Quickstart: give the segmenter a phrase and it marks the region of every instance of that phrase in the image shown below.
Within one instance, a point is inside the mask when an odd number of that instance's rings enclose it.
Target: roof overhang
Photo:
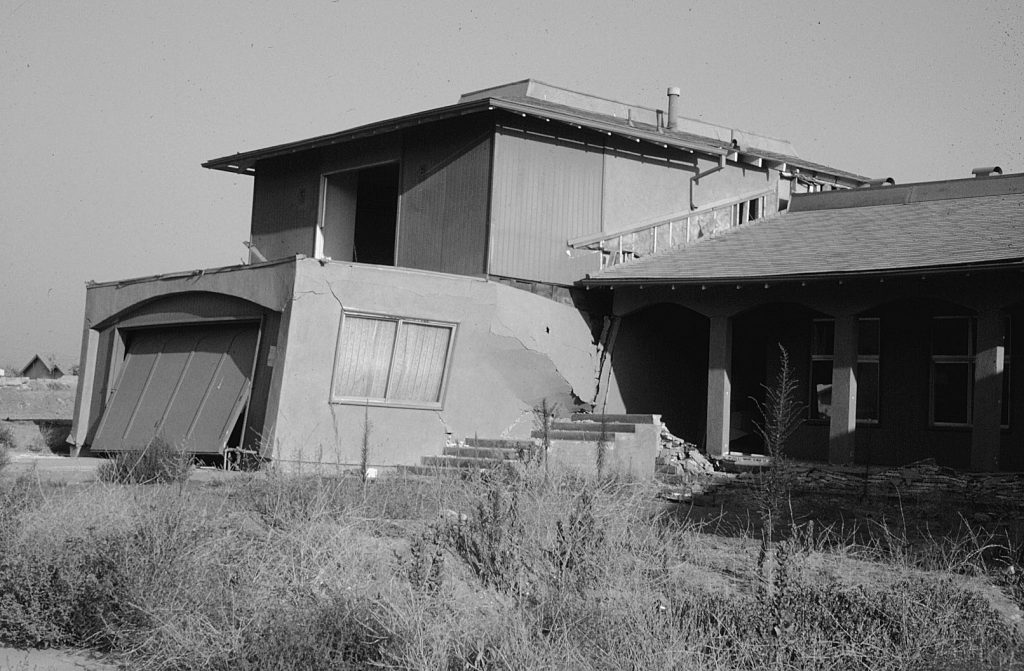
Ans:
[[[693,287],[795,284],[805,284],[811,282],[838,282],[860,280],[877,280],[918,277],[923,278],[947,275],[962,275],[966,273],[1014,270],[1024,270],[1024,257],[997,261],[967,264],[953,264],[938,266],[898,268],[828,273],[802,273],[732,276],[631,278],[613,278],[587,277],[578,281],[577,285],[586,288],[637,288],[670,286],[675,287]]]
[[[361,126],[348,130],[236,154],[206,161],[201,165],[206,168],[245,174],[255,174],[256,161],[285,156],[391,132],[409,127],[417,126],[437,121],[481,112],[488,108],[487,101],[474,101],[430,110]]]
[[[523,98],[511,99],[491,97],[473,100],[370,124],[340,132],[212,159],[203,163],[203,167],[242,174],[255,175],[257,161],[285,156],[457,117],[497,110],[541,120],[559,122],[578,129],[584,129],[641,143],[648,143],[664,148],[671,148],[758,167],[770,168],[784,172],[792,170],[822,177],[828,182],[843,186],[857,186],[868,181],[866,177],[830,168],[794,157],[780,155],[764,150],[738,148],[706,137],[706,143],[698,137],[642,124],[630,124],[625,120],[584,113],[573,113],[571,108],[546,106],[540,100],[536,105]]]

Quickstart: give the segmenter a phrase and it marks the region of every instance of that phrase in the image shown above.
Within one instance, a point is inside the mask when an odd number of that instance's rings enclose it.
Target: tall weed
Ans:
[[[340,668],[471,669],[547,668],[806,669],[1012,668],[1020,663],[1020,643],[987,603],[956,574],[995,560],[995,539],[976,531],[954,538],[929,572],[856,542],[862,530],[803,526],[784,542],[764,545],[760,572],[756,567],[757,548],[744,539],[723,539],[657,514],[648,492],[561,477],[548,480],[528,475],[515,481],[380,480],[365,487],[359,478],[256,476],[222,488],[191,488],[187,497],[175,495],[174,486],[106,487],[50,492],[31,482],[0,484],[16,507],[9,514],[0,508],[0,638],[23,645],[94,645],[118,651],[137,669],[327,669]],[[874,567],[873,579],[846,578],[821,568],[844,563]],[[904,547],[906,561],[923,562]],[[894,526],[892,548],[903,533]]]
[[[782,514],[792,488],[792,478],[786,454],[786,443],[803,421],[804,405],[798,401],[798,384],[790,363],[788,351],[779,343],[779,354],[778,371],[772,385],[763,385],[765,396],[764,403],[754,400],[762,420],[753,422],[757,433],[763,440],[766,452],[770,459],[767,469],[757,475],[755,493],[763,528],[770,538],[782,521]]]
[[[122,484],[148,484],[187,481],[194,466],[191,456],[183,450],[175,448],[160,437],[154,437],[143,449],[115,453],[111,459],[101,465],[97,472],[99,479],[104,482]]]

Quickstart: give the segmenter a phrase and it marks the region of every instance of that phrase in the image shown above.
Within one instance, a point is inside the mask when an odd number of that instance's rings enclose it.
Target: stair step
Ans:
[[[551,423],[550,430],[589,431],[600,431],[602,427],[600,419],[593,421],[585,420],[563,421],[556,421]],[[635,424],[618,422],[606,421],[603,428],[606,432],[631,433],[635,432]]]
[[[575,421],[600,422],[603,416],[605,422],[611,422],[637,424],[652,424],[660,422],[660,415],[646,414],[605,414],[573,413],[570,418]]]
[[[406,475],[438,477],[436,476],[459,478],[465,477],[468,471],[466,469],[435,466],[411,465],[396,466],[397,472]]]
[[[553,430],[548,432],[548,436],[549,440],[554,441],[560,440],[596,442],[602,438],[608,442],[614,442],[615,438],[615,432],[602,432],[596,429],[592,430],[587,430],[579,429],[577,430]],[[531,434],[534,438],[542,438],[542,432],[539,429]]]
[[[472,468],[482,469],[492,468],[501,464],[504,460],[500,459],[446,455],[439,456],[427,456],[421,458],[421,465],[429,467]]]
[[[523,449],[531,449],[534,444],[532,440],[500,439],[495,439],[472,437],[466,437],[463,442],[465,446],[470,447],[492,448],[516,450]]]
[[[525,447],[521,450],[492,447],[462,446],[455,446],[445,447],[443,455],[448,456],[470,458],[480,458],[496,460],[515,460],[520,458],[520,454],[526,455],[533,451],[534,447],[531,443],[527,443]]]

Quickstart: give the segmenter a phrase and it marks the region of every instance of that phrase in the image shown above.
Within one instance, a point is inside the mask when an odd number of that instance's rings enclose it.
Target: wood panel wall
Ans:
[[[483,123],[461,120],[407,132],[404,141],[397,266],[468,275],[480,275],[486,272],[486,260],[492,124],[482,118]]]
[[[283,158],[266,160],[259,163],[254,182],[251,234],[252,241],[263,255],[270,260],[301,254],[312,255],[314,251],[315,231],[319,205],[320,167],[318,161],[309,155],[298,158]]]
[[[566,240],[601,231],[603,147],[572,139],[525,133],[500,128],[495,137],[494,174],[491,207],[491,240],[489,273],[514,278],[568,284],[599,268],[599,260],[595,253],[571,258],[566,253]]]

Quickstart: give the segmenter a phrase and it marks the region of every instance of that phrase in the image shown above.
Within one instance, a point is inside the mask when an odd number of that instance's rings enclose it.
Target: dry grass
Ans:
[[[1021,664],[1020,636],[1009,621],[1020,599],[1018,550],[1009,539],[973,529],[915,544],[900,527],[791,526],[783,539],[769,544],[760,534],[721,536],[712,527],[666,513],[646,486],[589,482],[562,473],[545,477],[540,466],[501,477],[460,481],[391,477],[366,485],[357,477],[257,475],[214,486],[97,484],[83,489],[46,488],[31,480],[0,483],[0,639],[23,646],[76,645],[111,650],[139,669],[314,669],[363,668],[448,669],[808,669],[1013,668]]]

